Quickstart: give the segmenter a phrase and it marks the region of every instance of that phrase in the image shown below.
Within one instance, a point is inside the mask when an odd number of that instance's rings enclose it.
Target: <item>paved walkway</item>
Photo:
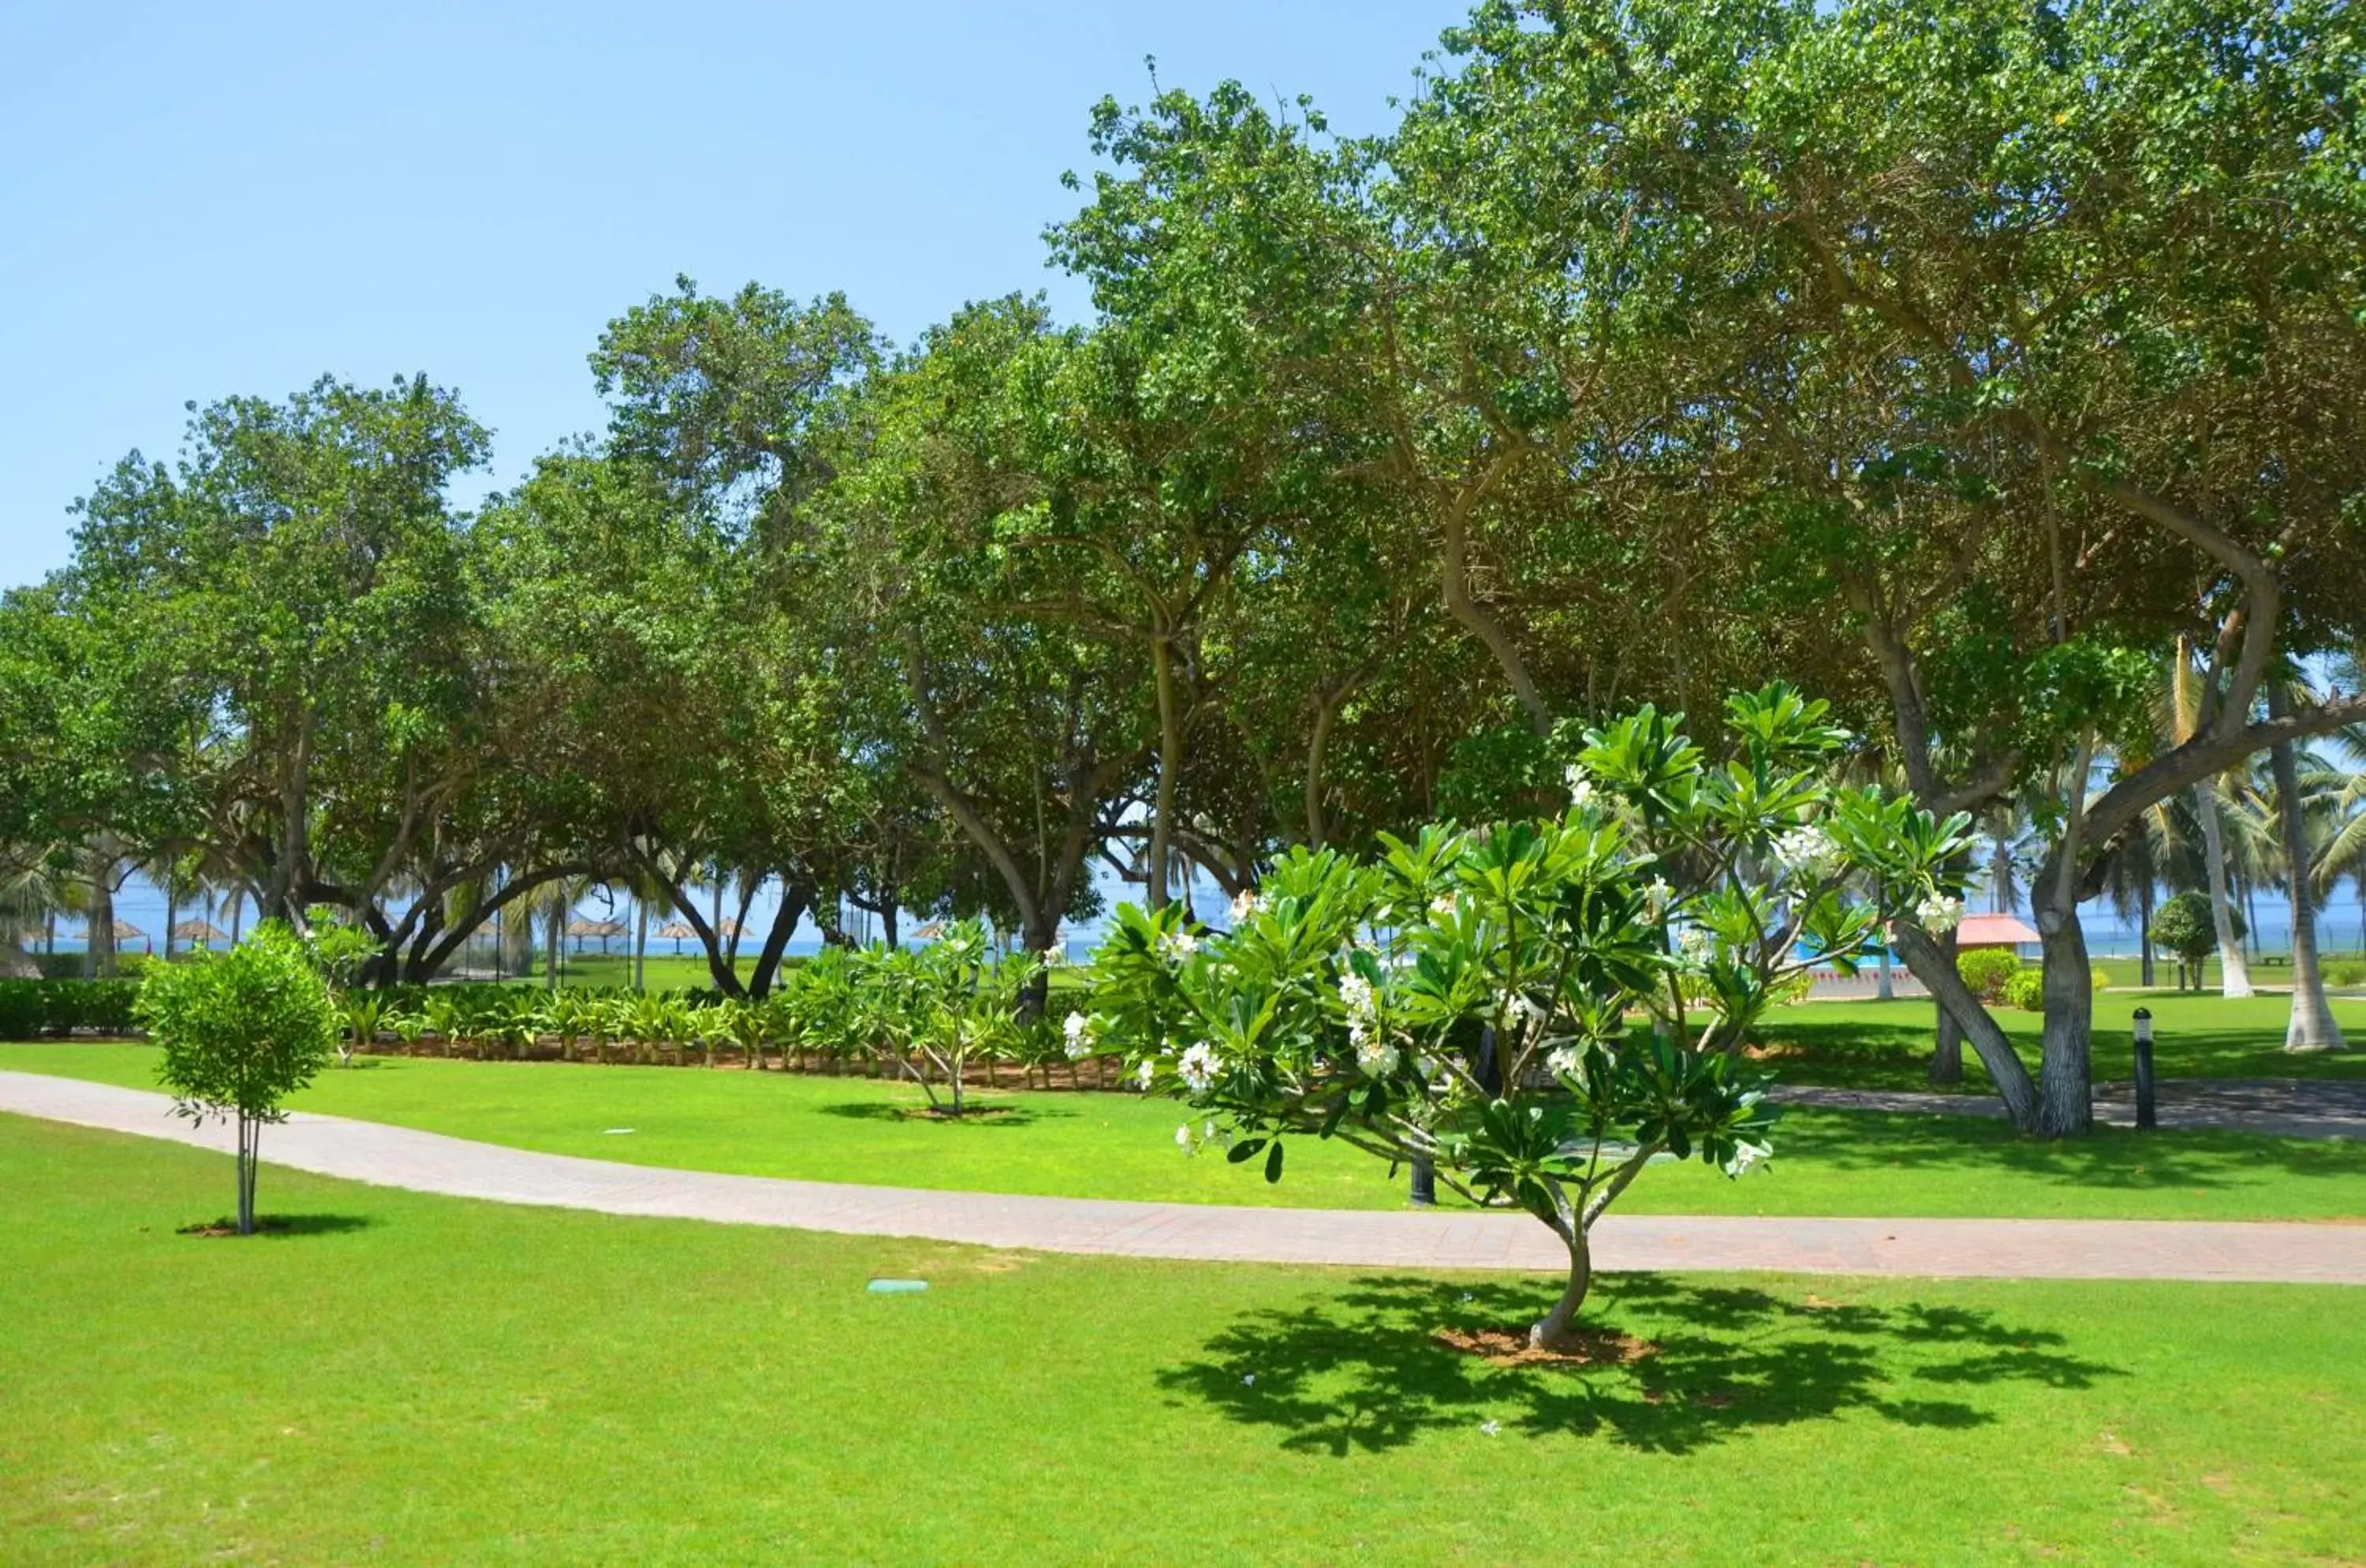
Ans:
[[[2366,1082],[2349,1080],[2216,1080],[2167,1079],[2158,1084],[2156,1105],[2158,1124],[2165,1129],[2228,1131],[2282,1137],[2366,1140]],[[1771,1096],[1780,1102],[1832,1109],[2002,1117],[2004,1106],[1995,1096],[1921,1091],[1875,1090],[1777,1084]],[[2134,1087],[2126,1081],[2106,1081],[2094,1085],[2094,1112],[2098,1121],[2121,1127],[2135,1125]]]
[[[1552,1270],[1566,1267],[1556,1242],[1530,1218],[1497,1213],[1293,1210],[1038,1197],[819,1183],[648,1168],[513,1149],[368,1122],[299,1112],[263,1134],[271,1163],[351,1180],[500,1201],[855,1234],[910,1236],[990,1247],[1166,1258],[1329,1264],[1378,1268]],[[2174,1222],[1608,1216],[1595,1228],[1597,1265],[1609,1269],[1783,1271],[1875,1275],[2282,1281],[2366,1284],[2366,1225]],[[39,1075],[0,1071],[0,1110],[230,1152],[233,1134],[219,1122],[199,1130],[169,1115],[169,1100],[156,1093]]]

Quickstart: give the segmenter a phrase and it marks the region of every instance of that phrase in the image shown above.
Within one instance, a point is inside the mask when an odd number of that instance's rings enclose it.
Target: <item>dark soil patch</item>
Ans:
[[[1448,1326],[1434,1329],[1432,1337],[1440,1344],[1499,1366],[1611,1366],[1629,1364],[1659,1353],[1658,1344],[1614,1331],[1578,1331],[1567,1346],[1551,1349],[1531,1348],[1526,1331],[1513,1332],[1493,1329],[1462,1329]]]
[[[372,1223],[366,1216],[331,1214],[309,1214],[301,1215],[257,1215],[254,1235],[280,1236],[337,1233],[363,1229]],[[176,1228],[175,1234],[196,1237],[233,1237],[239,1235],[234,1217],[224,1216],[210,1222],[193,1224]]]

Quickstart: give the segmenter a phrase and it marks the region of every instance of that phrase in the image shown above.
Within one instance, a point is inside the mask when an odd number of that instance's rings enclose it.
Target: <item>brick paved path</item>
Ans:
[[[1559,1245],[1530,1218],[1497,1213],[1294,1210],[1039,1197],[832,1184],[656,1168],[519,1150],[367,1122],[299,1112],[264,1133],[263,1152],[271,1163],[341,1179],[500,1201],[856,1234],[922,1237],[982,1246],[1169,1258],[1335,1264],[1371,1268],[1560,1269]],[[1613,1269],[1769,1270],[1851,1274],[2281,1281],[2366,1284],[2366,1225],[2180,1222],[1609,1216],[1594,1231],[1598,1266]],[[169,1100],[152,1092],[38,1075],[0,1071],[0,1110],[229,1151],[232,1134],[219,1123],[199,1130],[169,1115]]]

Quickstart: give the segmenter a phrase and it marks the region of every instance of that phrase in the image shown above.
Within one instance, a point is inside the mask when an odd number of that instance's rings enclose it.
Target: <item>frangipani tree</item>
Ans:
[[[1714,763],[1671,716],[1648,708],[1584,738],[1562,816],[1468,830],[1432,825],[1374,859],[1297,849],[1277,862],[1225,933],[1199,927],[1183,908],[1126,909],[1093,963],[1092,1012],[1067,1021],[1072,1048],[1093,1039],[1125,1048],[1144,1089],[1172,1092],[1195,1113],[1177,1141],[1225,1143],[1234,1162],[1263,1156],[1268,1180],[1279,1179],[1290,1137],[1335,1137],[1392,1163],[1428,1162],[1443,1183],[1475,1203],[1525,1209],[1563,1241],[1571,1259],[1566,1290],[1529,1335],[1538,1347],[1565,1342],[1591,1282],[1590,1228],[1655,1157],[1696,1158],[1737,1177],[1770,1152],[1774,1111],[1737,1050],[1751,1024],[1813,963],[1848,964],[1873,947],[1889,913],[1912,908],[1927,925],[1947,926],[1962,909],[1945,866],[1967,838],[1964,818],[1937,821],[1902,797],[1829,783],[1830,765],[1849,738],[1824,723],[1825,706],[1775,686],[1728,701],[1732,756]]]

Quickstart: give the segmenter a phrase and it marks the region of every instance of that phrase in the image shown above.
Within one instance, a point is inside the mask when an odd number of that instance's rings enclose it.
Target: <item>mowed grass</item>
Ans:
[[[524,1148],[678,1168],[915,1187],[1250,1205],[1388,1209],[1405,1201],[1405,1175],[1343,1145],[1292,1139],[1280,1183],[1263,1181],[1259,1164],[1232,1165],[1213,1152],[1189,1156],[1176,1147],[1177,1105],[1124,1093],[999,1093],[980,1098],[998,1111],[958,1125],[916,1118],[919,1091],[891,1082],[721,1069],[498,1063],[383,1056],[325,1071],[292,1105]],[[2105,1128],[2090,1139],[2053,1143],[2019,1137],[2000,1122],[1966,1117],[1791,1110],[1783,1115],[1774,1160],[1738,1182],[1698,1164],[1662,1163],[1621,1199],[1621,1213],[2245,1219],[2366,1219],[2366,1144],[2180,1132],[2142,1134]],[[0,1045],[0,1066],[154,1089],[156,1052],[144,1044],[54,1043]]]
[[[2215,994],[2112,988],[2094,996],[2092,1067],[2097,1081],[2125,1080],[2133,1076],[2133,1011],[2142,1006],[2154,1014],[2157,1071],[2165,1078],[2294,1078],[2366,1082],[2366,999],[2340,998],[2331,1002],[2336,1018],[2358,1048],[2342,1052],[2291,1054],[2281,1049],[2291,1007],[2288,995],[2260,995],[2231,1001]],[[1935,1026],[1935,1004],[1920,998],[1880,1001],[1813,1001],[1774,1010],[1754,1032],[1770,1066],[1783,1081],[1890,1089],[1926,1089]],[[1999,1007],[1990,1011],[2034,1070],[2038,1061],[2043,1018],[2034,1012]],[[1964,1053],[1966,1091],[1991,1092],[1990,1081],[1968,1045]]]
[[[11,1565],[203,1562],[445,1563],[1449,1563],[2271,1562],[2354,1558],[2366,1483],[2366,1359],[2355,1354],[2359,1292],[2338,1288],[1631,1276],[1606,1279],[1588,1318],[1657,1348],[1626,1365],[1501,1369],[1442,1348],[1435,1328],[1518,1325],[1544,1300],[1547,1281],[1070,1258],[481,1204],[265,1170],[261,1207],[295,1228],[246,1241],[175,1234],[222,1211],[232,1189],[226,1158],[178,1146],[0,1116],[0,1537]],[[876,1276],[926,1278],[925,1295],[869,1295]]]

